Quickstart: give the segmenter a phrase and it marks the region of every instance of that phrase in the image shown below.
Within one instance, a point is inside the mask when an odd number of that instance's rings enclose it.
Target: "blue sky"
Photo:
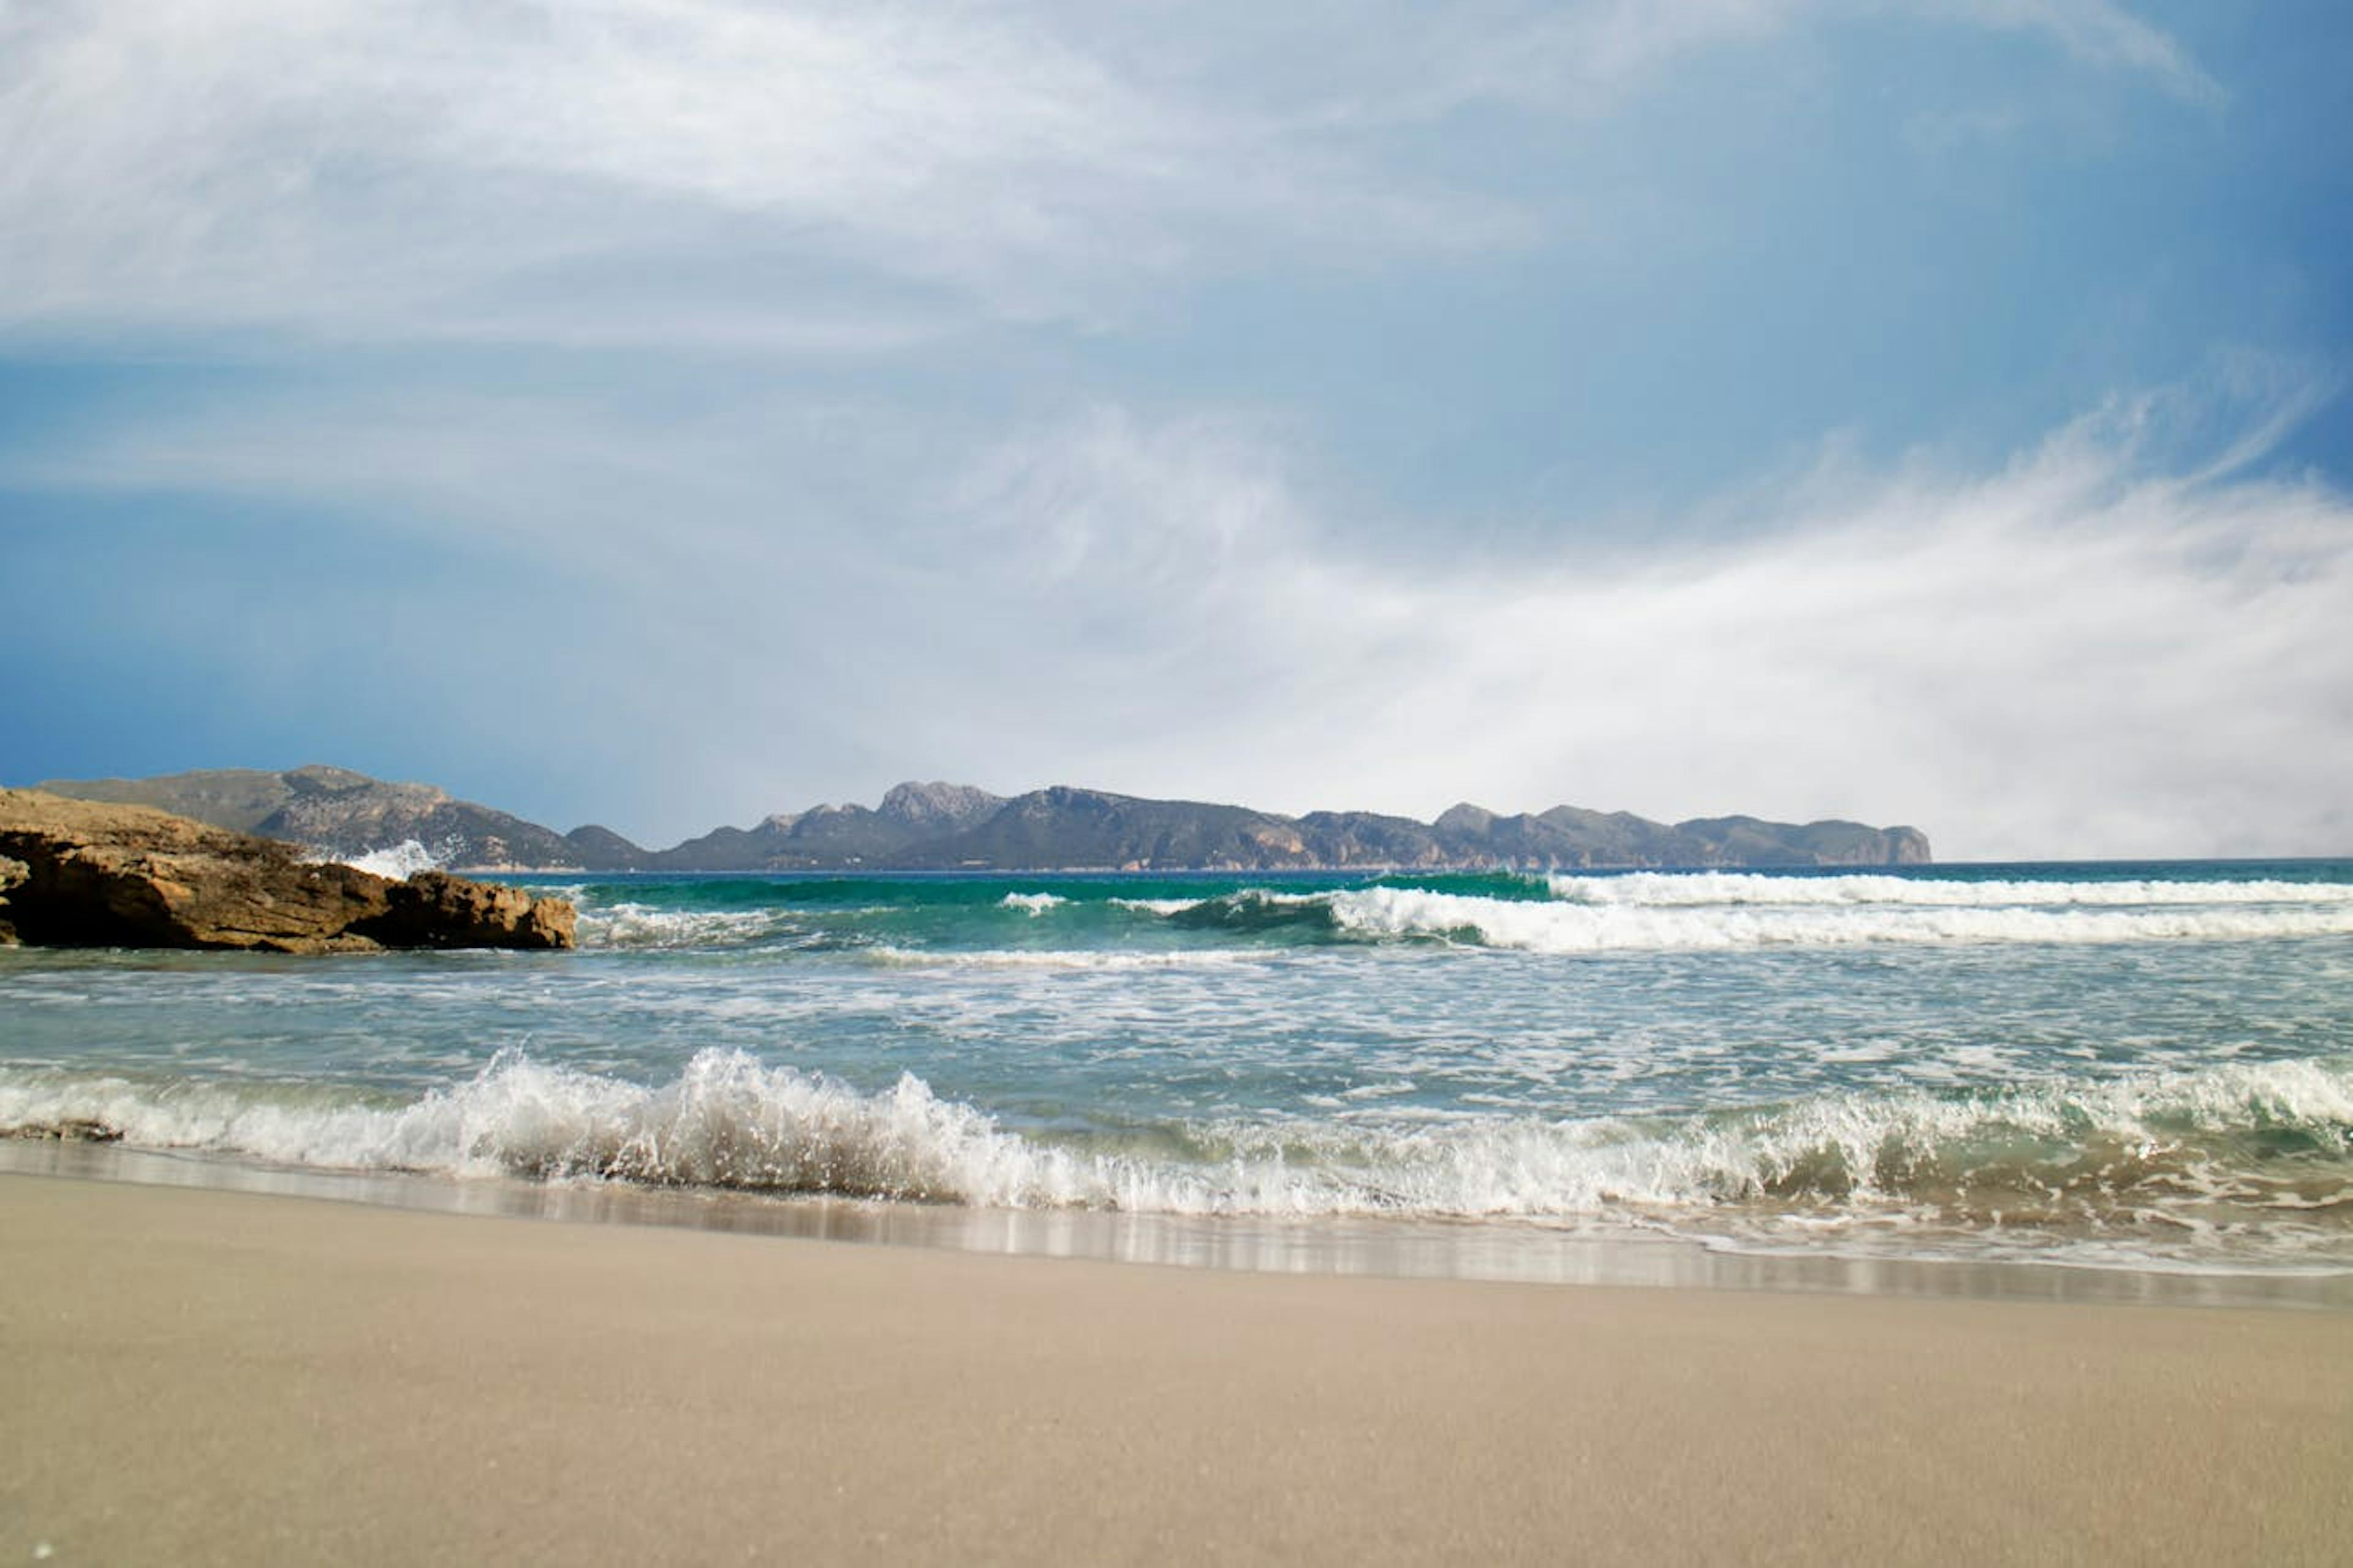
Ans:
[[[2330,4],[2126,5],[2105,0],[1691,0],[1691,4],[777,5],[737,0],[0,0],[0,780],[324,761],[437,784],[565,827],[593,817],[651,843],[923,776],[1433,814],[1452,802],[1915,821],[1958,857],[2353,852],[2353,141],[2343,129],[2353,14]]]

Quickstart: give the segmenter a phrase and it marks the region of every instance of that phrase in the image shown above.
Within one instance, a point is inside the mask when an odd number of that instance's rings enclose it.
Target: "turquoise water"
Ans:
[[[1093,1211],[1340,1226],[1394,1219],[1472,1223],[1504,1234],[1674,1237],[1727,1250],[1869,1258],[2001,1259],[2216,1272],[2353,1272],[2353,862],[1923,868],[1900,874],[1315,877],[537,878],[580,905],[582,950],[566,955],[465,953],[311,959],[203,953],[0,952],[0,1128],[95,1122],[130,1146],[310,1170],[419,1173],[431,1179],[697,1188],[1024,1211]]]

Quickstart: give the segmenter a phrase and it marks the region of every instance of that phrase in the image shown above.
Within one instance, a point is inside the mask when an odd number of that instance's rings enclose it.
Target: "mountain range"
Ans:
[[[484,870],[796,871],[907,869],[1184,869],[1722,868],[1923,864],[1932,859],[1927,839],[1918,829],[1831,820],[1793,825],[1736,816],[1668,823],[1563,805],[1537,814],[1501,815],[1464,803],[1430,822],[1362,812],[1315,811],[1297,817],[1229,805],[1149,799],[1061,785],[1004,797],[965,784],[903,783],[887,793],[877,807],[831,804],[768,817],[750,828],[724,826],[663,850],[645,848],[601,825],[560,832],[423,784],[384,782],[346,769],[314,764],[286,771],[207,770],[146,778],[46,781],[37,788],[82,799],[147,805],[225,827],[291,841],[338,858],[362,856],[416,840],[441,865]]]

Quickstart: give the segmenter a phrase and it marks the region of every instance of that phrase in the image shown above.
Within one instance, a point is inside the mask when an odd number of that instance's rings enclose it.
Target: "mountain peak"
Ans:
[[[982,819],[1004,805],[1004,798],[978,787],[939,781],[926,783],[909,781],[894,786],[882,798],[879,814],[913,826],[965,826]]]
[[[1442,832],[1480,834],[1488,831],[1498,818],[1493,812],[1468,802],[1461,802],[1450,808],[1437,818],[1431,826]]]
[[[375,791],[385,796],[437,804],[449,798],[444,791],[430,785],[380,780],[355,771],[329,764],[311,763],[288,770],[277,776],[287,792],[293,796],[348,795]]]

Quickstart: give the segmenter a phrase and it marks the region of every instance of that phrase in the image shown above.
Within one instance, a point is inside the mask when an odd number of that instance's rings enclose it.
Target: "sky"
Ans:
[[[0,782],[323,762],[435,784],[564,829],[594,819],[651,845],[919,778],[1434,816],[1451,803],[1916,824],[1945,859],[2353,854],[2353,10],[2331,0],[1713,0],[1413,5],[649,0],[0,0]]]

